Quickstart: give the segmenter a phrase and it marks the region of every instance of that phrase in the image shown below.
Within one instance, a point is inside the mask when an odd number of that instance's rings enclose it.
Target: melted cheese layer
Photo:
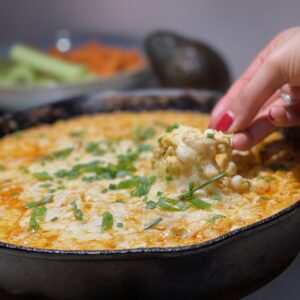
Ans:
[[[141,113],[114,113],[80,117],[58,122],[52,125],[43,125],[0,139],[0,240],[8,243],[33,247],[52,249],[77,250],[121,249],[141,247],[166,247],[190,245],[213,239],[230,231],[258,221],[271,215],[294,203],[299,199],[300,177],[300,168],[299,153],[289,148],[279,134],[274,135],[259,145],[250,153],[235,153],[232,158],[239,173],[251,183],[251,188],[245,192],[226,188],[229,179],[223,178],[218,187],[212,184],[207,189],[197,191],[196,196],[206,204],[196,206],[189,202],[177,204],[171,209],[158,204],[160,197],[175,199],[177,194],[188,191],[187,182],[168,174],[157,176],[152,168],[153,151],[160,137],[171,124],[177,123],[205,130],[209,117],[198,113],[173,111],[159,112]]]

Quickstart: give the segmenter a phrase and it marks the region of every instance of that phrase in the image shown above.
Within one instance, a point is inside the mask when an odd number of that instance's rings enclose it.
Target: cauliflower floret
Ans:
[[[243,192],[248,190],[250,185],[250,184],[246,179],[239,175],[236,175],[232,177],[231,181],[231,185],[234,190],[238,192]]]
[[[173,175],[188,175],[196,169],[194,168],[203,169],[203,177],[210,178],[219,174],[222,170],[233,175],[236,171],[236,166],[231,160],[231,152],[230,135],[226,135],[220,132],[209,130],[202,132],[198,129],[186,126],[179,126],[178,128],[173,130],[174,131],[164,133],[161,137],[157,148],[155,149],[153,163],[155,168],[160,170],[163,175],[166,171]],[[222,155],[224,155],[219,157],[219,161],[217,163],[217,155]]]
[[[209,129],[203,132],[198,129],[186,126],[180,126],[170,132],[166,132],[160,137],[158,145],[154,151],[153,162],[153,166],[160,177],[171,175],[175,178],[179,179],[178,182],[185,182],[192,181],[197,184],[218,175],[222,172],[226,172],[230,176],[235,176],[237,169],[235,164],[232,160],[231,135],[224,134],[220,132]],[[249,187],[248,182],[243,180],[242,176],[232,177],[232,181],[227,183],[236,191],[246,191]]]

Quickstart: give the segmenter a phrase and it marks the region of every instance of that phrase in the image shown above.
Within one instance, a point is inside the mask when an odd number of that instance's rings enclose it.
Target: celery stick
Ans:
[[[55,58],[42,52],[28,47],[20,44],[17,44],[11,47],[10,56],[13,60],[27,65],[33,69],[44,73],[52,76],[57,79],[68,82],[73,81],[79,80],[87,74],[85,67],[77,64],[70,63],[60,59]]]

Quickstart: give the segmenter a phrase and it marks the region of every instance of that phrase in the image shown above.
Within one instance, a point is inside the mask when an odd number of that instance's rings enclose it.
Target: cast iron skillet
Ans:
[[[141,299],[145,300],[156,299],[233,299],[242,297],[265,284],[281,272],[296,256],[300,248],[300,211],[299,202],[272,216],[249,226],[235,230],[221,237],[197,245],[172,248],[142,248],[126,250],[100,251],[65,251],[30,248],[0,243],[0,288],[12,294],[39,299],[73,299]],[[139,111],[143,110],[170,109],[209,111],[218,96],[216,93],[204,91],[200,92],[171,90],[167,91],[151,91],[130,92],[115,94],[102,94],[89,97],[84,97],[2,117],[0,121],[0,135],[4,136],[12,131],[26,128],[42,123],[51,123],[59,119],[80,115],[106,111],[125,110]]]

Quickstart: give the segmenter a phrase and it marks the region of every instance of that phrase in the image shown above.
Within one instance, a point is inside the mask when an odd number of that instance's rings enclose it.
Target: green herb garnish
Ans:
[[[162,217],[158,217],[160,218],[155,219],[149,223],[149,224],[144,227],[144,230],[147,230],[158,224],[158,223],[162,221]]]
[[[47,210],[48,209],[44,206],[40,206],[33,209],[30,219],[30,225],[29,230],[32,231],[38,231],[40,228],[39,221],[40,221],[44,220]]]
[[[37,179],[41,181],[45,181],[52,180],[52,177],[46,172],[36,172],[38,173],[33,173],[33,176],[37,178]]]
[[[154,209],[156,207],[156,203],[154,201],[150,200],[151,201],[147,201],[146,204],[146,209]]]
[[[223,215],[218,214],[220,215],[215,215],[209,218],[208,221],[209,222],[214,224],[217,219],[222,218],[227,218]]]
[[[0,164],[0,171],[4,171],[5,170],[5,166],[2,164]]]
[[[166,175],[165,178],[166,181],[172,181],[173,180],[173,176],[169,175]]]
[[[152,145],[148,144],[137,144],[137,150],[140,152],[145,152],[152,151],[153,149]]]
[[[179,200],[169,198],[165,197],[160,197],[157,203],[157,206],[162,209],[164,210],[171,211],[182,211],[187,209],[188,207],[185,203]]]
[[[189,191],[181,194],[176,198],[183,199],[187,199],[192,198],[194,193],[198,190],[203,188],[212,183],[221,179],[227,175],[224,171],[216,176],[211,178],[199,186],[195,188],[193,186],[191,189],[191,184],[193,183],[190,183],[189,187]]]
[[[130,163],[131,163],[138,159],[139,153],[137,152],[133,152],[135,153],[122,154],[117,156],[119,164],[120,163],[124,163],[122,164],[127,163],[125,164]]]
[[[47,160],[62,159],[67,157],[73,152],[74,148],[72,147],[67,147],[69,148],[62,149],[51,153],[47,155],[43,158],[43,160]]]
[[[39,187],[44,188],[51,188],[52,186],[52,184],[50,183],[46,183],[39,185]]]
[[[125,225],[121,222],[119,222],[116,224],[117,228],[123,228],[124,226]]]
[[[265,200],[270,200],[270,198],[264,195],[262,195],[261,197],[260,195],[260,200],[267,201]]]
[[[148,194],[152,184],[155,182],[156,177],[154,176],[147,177],[133,176],[132,178],[121,181],[116,185],[115,189],[127,189],[132,188],[131,195],[140,197],[145,195]]]
[[[53,195],[51,194],[49,194],[47,195],[41,199],[42,200],[29,202],[23,206],[25,207],[23,208],[29,208],[38,207],[46,204],[49,203],[53,202]]]
[[[190,202],[194,205],[193,206],[199,209],[201,209],[209,211],[211,208],[211,204],[200,199],[196,198],[192,198],[191,200],[190,198]]]
[[[143,140],[154,137],[155,133],[156,133],[154,128],[149,128],[144,130],[140,127],[138,127],[133,130],[135,131],[133,131],[135,135],[138,139]]]
[[[166,128],[166,132],[169,133],[178,128],[179,128],[180,125],[176,123],[175,123],[173,124],[172,124]]]
[[[217,194],[213,194],[211,197],[212,200],[221,201],[222,199],[221,195]]]
[[[213,138],[215,137],[213,132],[208,132],[206,136],[207,136],[207,138],[215,139]]]
[[[54,217],[49,221],[54,222],[58,220],[58,217]]]
[[[82,181],[90,183],[93,182],[98,181],[102,178],[100,176],[96,175],[94,176],[84,176],[82,179]]]
[[[197,169],[200,173],[203,173],[204,172],[204,168],[202,166],[198,166]]]
[[[74,215],[76,220],[81,221],[83,220],[83,214],[82,210],[80,210],[77,206],[77,204],[75,200],[71,202],[71,206],[73,210]]]
[[[93,142],[88,142],[85,146],[85,150],[87,153],[91,153],[96,156],[100,156],[106,153],[106,151],[104,149],[100,148],[99,143]]]
[[[113,224],[113,215],[109,212],[105,212],[102,217],[101,231],[104,232],[108,231],[112,228]]]

